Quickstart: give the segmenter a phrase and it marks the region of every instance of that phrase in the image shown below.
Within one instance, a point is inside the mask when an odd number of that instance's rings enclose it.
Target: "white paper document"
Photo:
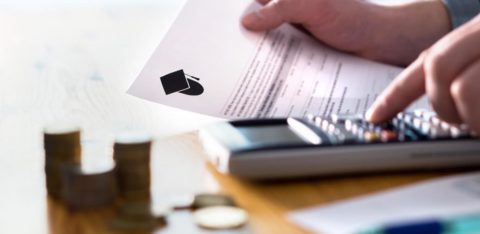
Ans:
[[[333,234],[345,234],[357,232],[362,229],[368,228],[374,226],[402,222],[408,222],[428,219],[433,218],[449,218],[453,216],[461,215],[480,214],[480,172],[465,175],[448,177],[425,182],[372,195],[345,201],[330,205],[309,208],[296,211],[288,214],[288,218],[295,223],[306,229],[316,233]]]
[[[248,31],[240,25],[241,16],[260,6],[251,0],[226,1],[222,0],[189,0],[177,19],[140,74],[127,92],[133,95],[154,102],[226,119],[240,118],[302,116],[308,113],[323,115],[334,113],[364,113],[378,95],[401,70],[397,67],[374,62],[333,50],[290,25],[284,25],[277,29],[261,33]]]

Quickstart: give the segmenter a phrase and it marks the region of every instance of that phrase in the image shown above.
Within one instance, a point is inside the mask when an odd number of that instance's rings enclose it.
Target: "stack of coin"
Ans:
[[[114,159],[116,164],[118,181],[120,194],[126,202],[133,201],[146,201],[150,200],[150,154],[152,142],[151,138],[148,134],[141,132],[135,132],[125,132],[117,136],[114,146]]]
[[[247,223],[248,219],[248,215],[246,211],[236,206],[236,205],[232,197],[222,194],[199,194],[195,196],[192,206],[193,210],[193,217],[196,224],[200,227],[210,229],[229,229],[241,227]]]
[[[166,225],[166,216],[169,211],[165,211],[165,213],[154,215],[151,209],[151,203],[148,201],[132,201],[124,203],[117,211],[117,216],[111,221],[111,226],[116,229],[128,231],[129,230],[151,230],[157,227]]]
[[[44,139],[45,163],[46,183],[48,194],[53,197],[59,199],[61,198],[62,188],[61,176],[62,172],[62,166],[66,163],[79,163],[80,161],[81,150],[80,143],[80,129],[75,126],[63,124],[58,124],[54,125],[48,126],[44,129]]]
[[[87,173],[82,169],[80,165],[72,163],[68,163],[63,166],[62,180],[63,188],[63,200],[69,209],[76,210],[99,207],[109,205],[115,201],[117,193],[117,186],[114,168],[110,167],[105,170],[92,173]]]

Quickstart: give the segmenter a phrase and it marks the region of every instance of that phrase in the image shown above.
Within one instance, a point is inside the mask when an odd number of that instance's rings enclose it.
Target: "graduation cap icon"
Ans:
[[[179,70],[174,72],[173,72],[163,76],[160,79],[166,95],[179,92],[180,93],[193,96],[201,95],[203,93],[204,89],[199,82],[199,78],[185,74],[183,70]]]

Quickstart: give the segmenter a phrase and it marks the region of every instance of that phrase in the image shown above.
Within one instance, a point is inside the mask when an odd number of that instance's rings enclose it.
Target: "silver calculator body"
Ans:
[[[222,172],[249,179],[269,179],[371,172],[381,171],[424,170],[447,168],[473,167],[480,166],[480,140],[465,126],[452,126],[440,120],[431,112],[422,110],[412,112],[402,113],[387,123],[375,125],[367,122],[359,115],[335,115],[325,118],[314,116],[303,118],[241,120],[217,123],[200,130],[199,137],[210,161]]]

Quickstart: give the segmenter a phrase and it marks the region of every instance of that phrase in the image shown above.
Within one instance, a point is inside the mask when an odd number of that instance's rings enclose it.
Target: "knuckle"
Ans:
[[[448,114],[444,111],[445,109],[443,104],[442,106],[442,102],[440,97],[439,96],[437,90],[427,89],[427,93],[426,93],[430,106],[437,114],[441,119],[445,120],[448,118]]]
[[[473,100],[475,100],[475,90],[472,90],[472,87],[476,87],[470,85],[462,79],[458,79],[453,82],[452,83],[450,87],[450,93],[454,100],[460,101],[462,102],[466,102],[470,101],[473,96]]]
[[[429,49],[422,51],[418,57],[418,59],[419,57],[421,61],[425,61],[425,59],[428,55],[429,53]]]
[[[287,7],[291,4],[291,0],[274,0],[273,3],[274,8],[279,12],[283,12],[287,11],[289,7]]]
[[[448,61],[447,57],[443,51],[444,50],[438,49],[434,47],[427,52],[424,52],[424,64],[425,72],[430,75],[437,79],[443,74],[444,74],[443,69],[447,67],[448,65]]]

